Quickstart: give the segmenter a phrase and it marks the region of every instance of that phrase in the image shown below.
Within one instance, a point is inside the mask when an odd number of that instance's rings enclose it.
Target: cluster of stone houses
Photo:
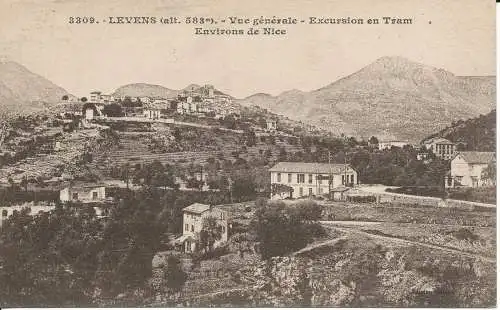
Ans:
[[[230,114],[238,112],[232,100],[232,97],[218,91],[211,85],[206,85],[200,88],[189,90],[185,90],[175,96],[169,98],[154,96],[147,96],[133,97],[129,96],[115,97],[111,95],[104,94],[99,91],[91,91],[88,102],[93,104],[96,108],[90,108],[85,110],[84,114],[86,119],[92,119],[95,115],[96,109],[100,111],[102,107],[108,104],[122,102],[128,100],[133,103],[138,102],[142,102],[142,114],[145,118],[154,119],[160,119],[165,111],[175,112],[182,115],[192,115],[197,116],[210,115],[215,118],[222,118]]]
[[[422,142],[420,146],[414,145],[407,141],[382,141],[378,143],[378,149],[381,150],[391,149],[393,147],[397,147],[402,148],[406,146],[420,147],[420,151],[417,155],[417,160],[424,160],[428,158],[429,151],[431,152],[437,157],[444,160],[450,160],[454,158],[457,154],[458,146],[463,143],[454,143],[445,138],[439,137],[435,137],[429,139]]]

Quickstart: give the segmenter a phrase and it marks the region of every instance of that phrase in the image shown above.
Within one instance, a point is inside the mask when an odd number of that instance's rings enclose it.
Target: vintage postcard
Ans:
[[[0,307],[194,307],[489,308],[497,306],[496,207],[496,65],[495,2],[488,0],[296,0],[241,1],[231,0],[1,0],[0,9]]]

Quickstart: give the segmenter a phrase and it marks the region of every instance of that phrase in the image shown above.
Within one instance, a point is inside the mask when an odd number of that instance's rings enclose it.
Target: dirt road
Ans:
[[[460,255],[480,260],[491,263],[497,263],[495,258],[486,257],[481,255],[458,250],[445,247],[416,241],[412,241],[400,238],[395,237],[383,236],[363,231],[358,228],[339,227],[333,222],[322,221],[322,224],[327,226],[334,227],[336,229],[345,233],[351,233],[363,235],[377,240],[384,241],[392,243],[396,243],[409,246],[411,245],[415,245],[433,249],[440,250],[446,252]]]

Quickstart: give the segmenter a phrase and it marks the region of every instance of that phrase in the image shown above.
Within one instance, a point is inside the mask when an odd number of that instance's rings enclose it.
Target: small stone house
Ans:
[[[102,201],[106,199],[106,187],[102,185],[92,184],[81,184],[77,185],[71,185],[65,188],[60,191],[60,201],[63,202],[73,201],[74,202],[97,202]]]
[[[214,246],[216,247],[228,241],[228,216],[227,212],[217,207],[213,207],[209,205],[197,203],[195,203],[183,209],[183,232],[181,237],[177,238],[174,242],[184,252],[190,253],[196,251],[196,245],[198,241],[199,235],[203,227],[203,221],[205,218],[212,217],[216,219],[218,225],[222,226],[222,234],[221,239],[215,242]]]
[[[452,187],[478,187],[491,185],[492,180],[486,180],[482,179],[482,171],[491,163],[495,161],[495,152],[460,152],[455,155],[451,161],[451,169],[445,180],[445,186],[449,188]]]

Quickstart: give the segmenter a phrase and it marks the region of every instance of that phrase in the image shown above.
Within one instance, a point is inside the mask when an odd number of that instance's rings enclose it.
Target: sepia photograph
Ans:
[[[140,307],[169,308],[329,307],[344,308],[497,308],[496,149],[496,4],[489,0],[305,0],[289,1],[183,0],[1,0],[0,9],[0,308],[136,308]]]

